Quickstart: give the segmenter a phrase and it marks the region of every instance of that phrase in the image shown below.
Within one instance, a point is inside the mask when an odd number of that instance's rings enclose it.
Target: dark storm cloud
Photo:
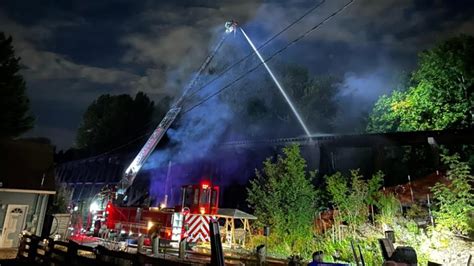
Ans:
[[[55,143],[61,143],[60,147],[69,147],[72,143],[75,129],[79,125],[81,114],[89,103],[102,93],[134,93],[141,90],[155,98],[167,93],[176,94],[198,63],[203,60],[217,27],[223,28],[223,24],[231,14],[240,10],[242,19],[251,17],[253,12],[243,10],[255,10],[258,6],[257,2],[241,1],[239,4],[223,1],[217,5],[210,1],[176,1],[167,3],[118,1],[96,3],[53,1],[46,5],[38,2],[8,1],[0,14],[0,21],[3,31],[13,36],[17,54],[21,56],[30,97],[33,102],[32,107],[37,116],[37,127],[28,135],[38,135],[43,134],[52,138]],[[60,129],[67,130],[69,134],[58,134]],[[49,129],[53,129],[50,134],[46,134]],[[77,125],[71,129],[71,123]]]
[[[196,70],[208,53],[217,36],[222,34],[224,22],[234,17],[244,22],[252,18],[259,6],[258,1],[250,1],[221,1],[217,5],[212,1],[177,1],[165,4],[148,6],[138,17],[142,28],[122,37],[121,42],[126,46],[130,48],[122,57],[123,62],[137,64],[148,65],[144,76],[139,81],[138,86],[143,90],[152,92],[158,88],[165,89],[167,93],[176,95],[181,89],[191,73]]]
[[[315,75],[326,74],[342,76],[344,79],[339,88],[340,92],[337,96],[340,108],[337,118],[336,130],[342,133],[356,129],[355,125],[360,122],[360,115],[368,113],[374,101],[382,94],[388,93],[397,86],[403,73],[409,73],[416,65],[417,53],[434,45],[438,42],[461,33],[474,35],[474,19],[471,15],[474,10],[474,5],[469,1],[421,1],[395,0],[381,1],[361,0],[355,2],[345,11],[289,50],[280,55],[278,59],[307,66]],[[270,2],[265,2],[255,17],[261,18],[254,24],[248,26],[255,28],[254,32],[273,32],[278,29],[272,21],[279,21],[283,25],[292,21],[290,14],[303,13],[310,5],[308,3],[290,8]],[[300,34],[303,29],[308,29],[339,8],[345,1],[326,1],[323,8],[318,9],[311,17],[301,22],[296,29],[288,31],[282,39],[280,44],[275,43],[263,52],[268,54],[282,46],[285,40],[291,40]],[[254,34],[250,29],[246,31]]]
[[[474,34],[474,19],[471,15],[474,10],[474,5],[469,1],[422,1],[400,0],[375,1],[371,0],[356,0],[348,9],[322,27],[317,31],[305,38],[301,45],[315,45],[312,54],[324,54],[329,45],[340,45],[333,50],[332,53],[344,53],[344,50],[355,50],[364,49],[361,54],[367,56],[367,49],[372,49],[374,53],[380,50],[388,50],[394,53],[415,53],[421,49],[428,48],[438,41],[461,33]],[[311,2],[291,8],[270,2],[265,2],[257,14],[258,19],[255,23],[267,33],[276,31],[280,26],[289,23],[298,15],[311,6]],[[308,29],[348,1],[339,0],[337,1],[326,1],[323,6],[302,22],[295,29],[288,31],[285,35],[287,39],[292,39],[301,33],[303,29]],[[300,49],[303,53],[307,54],[308,49]],[[295,52],[299,49],[290,49]],[[323,49],[318,50],[320,45]],[[306,57],[297,57],[303,59]]]
[[[34,112],[38,115],[37,128],[30,134],[50,137],[63,148],[71,145],[82,113],[90,102],[102,93],[134,93],[139,90],[145,91],[156,100],[164,94],[176,95],[211,48],[222,29],[223,23],[230,18],[239,20],[257,44],[267,39],[319,1],[259,1],[255,0],[227,1],[121,1],[50,1],[46,4],[42,1],[6,0],[0,9],[0,24],[6,33],[13,35],[16,51],[21,57]],[[353,101],[366,108],[377,96],[393,87],[393,76],[399,75],[400,71],[409,71],[415,64],[417,51],[431,46],[437,41],[462,33],[473,34],[473,4],[469,1],[425,1],[391,0],[386,1],[356,0],[352,6],[302,41],[279,56],[278,60],[306,65],[314,74],[338,74],[345,77],[341,97],[351,95]],[[262,52],[267,55],[319,21],[346,2],[341,0],[331,1],[327,0],[321,7],[294,28],[284,34]]]

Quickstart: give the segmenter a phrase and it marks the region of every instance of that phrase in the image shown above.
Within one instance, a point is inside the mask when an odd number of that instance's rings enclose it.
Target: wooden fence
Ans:
[[[186,251],[186,255],[182,258],[178,257],[179,251],[174,248],[166,248],[159,246],[160,253],[156,256],[152,256],[137,252],[133,253],[109,249],[105,243],[101,243],[95,247],[88,246],[79,244],[73,241],[66,242],[62,241],[54,241],[50,238],[45,239],[34,235],[24,235],[21,239],[17,256],[17,261],[22,265],[47,265],[52,266],[61,265],[74,266],[85,265],[89,266],[102,265],[119,265],[123,266],[148,265],[169,265],[173,266],[188,265],[210,265],[210,256],[209,252]],[[227,265],[259,265],[257,258],[249,254],[235,254],[227,252],[224,256]],[[287,261],[271,258],[267,258],[266,265],[287,265]]]
[[[21,239],[17,256],[18,262],[23,262],[29,265],[52,265],[50,266],[61,265],[76,266],[83,265],[91,266],[100,265],[121,265],[125,266],[140,265],[170,265],[174,266],[187,265],[206,265],[206,263],[195,261],[188,262],[175,258],[170,257],[160,258],[148,256],[140,253],[129,253],[121,251],[116,251],[110,250],[100,245],[96,247],[84,246],[72,241],[67,242],[59,241],[54,241],[51,239],[43,239],[34,235],[24,235]]]

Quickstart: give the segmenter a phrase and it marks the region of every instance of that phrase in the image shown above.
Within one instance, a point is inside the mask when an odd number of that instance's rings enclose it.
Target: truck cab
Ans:
[[[190,185],[182,186],[182,194],[181,211],[185,212],[189,212],[191,214],[202,214],[200,215],[208,214],[212,215],[217,213],[218,209],[219,195],[219,186],[213,186],[210,182],[204,181],[197,185]]]

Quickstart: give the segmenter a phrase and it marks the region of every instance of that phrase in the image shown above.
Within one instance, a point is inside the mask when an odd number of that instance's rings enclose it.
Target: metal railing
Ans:
[[[187,250],[182,258],[179,254],[179,249],[171,246],[167,243],[158,243],[158,249],[156,254],[153,254],[152,247],[148,246],[138,247],[130,244],[126,250],[121,250],[118,248],[119,242],[101,240],[96,247],[82,245],[72,241],[55,241],[49,238],[43,238],[33,235],[25,235],[21,237],[19,248],[16,259],[29,265],[66,265],[70,266],[79,265],[86,265],[90,266],[99,265],[203,265],[209,265],[211,256],[210,250],[207,252],[203,251],[199,252]],[[227,263],[242,263],[245,265],[258,265],[258,259],[250,254],[243,255],[232,252],[224,252],[224,258]],[[267,265],[287,265],[286,261],[277,259],[267,258]]]

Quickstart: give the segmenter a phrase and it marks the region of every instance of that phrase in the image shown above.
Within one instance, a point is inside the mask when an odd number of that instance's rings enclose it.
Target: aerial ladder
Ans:
[[[124,199],[126,191],[131,187],[138,173],[171,125],[182,111],[183,103],[189,92],[195,85],[204,71],[210,63],[226,39],[229,34],[225,34],[219,41],[214,48],[201,65],[198,71],[186,87],[179,99],[175,102],[155,129],[144,145],[128,167],[119,183],[117,194],[117,199],[122,200]],[[229,24],[226,23],[226,33],[229,33]]]
[[[91,216],[94,221],[94,229],[98,235],[105,234],[100,237],[119,237],[132,238],[143,235],[149,241],[156,237],[164,241],[180,241],[185,238],[188,243],[209,242],[209,232],[208,228],[210,220],[219,217],[219,187],[206,180],[201,181],[200,184],[189,184],[181,187],[181,202],[173,207],[164,206],[156,207],[131,207],[133,199],[127,200],[127,190],[132,186],[137,175],[140,170],[166,132],[182,111],[184,101],[198,81],[200,76],[208,66],[230,33],[235,32],[237,25],[235,21],[226,22],[226,34],[219,41],[200,67],[179,98],[171,107],[126,170],[117,187],[106,186],[100,193],[100,197],[91,205]],[[102,230],[101,222],[104,222],[106,230]],[[95,226],[97,220],[99,226]],[[93,209],[93,204],[97,206]],[[248,220],[246,224],[248,229]]]

